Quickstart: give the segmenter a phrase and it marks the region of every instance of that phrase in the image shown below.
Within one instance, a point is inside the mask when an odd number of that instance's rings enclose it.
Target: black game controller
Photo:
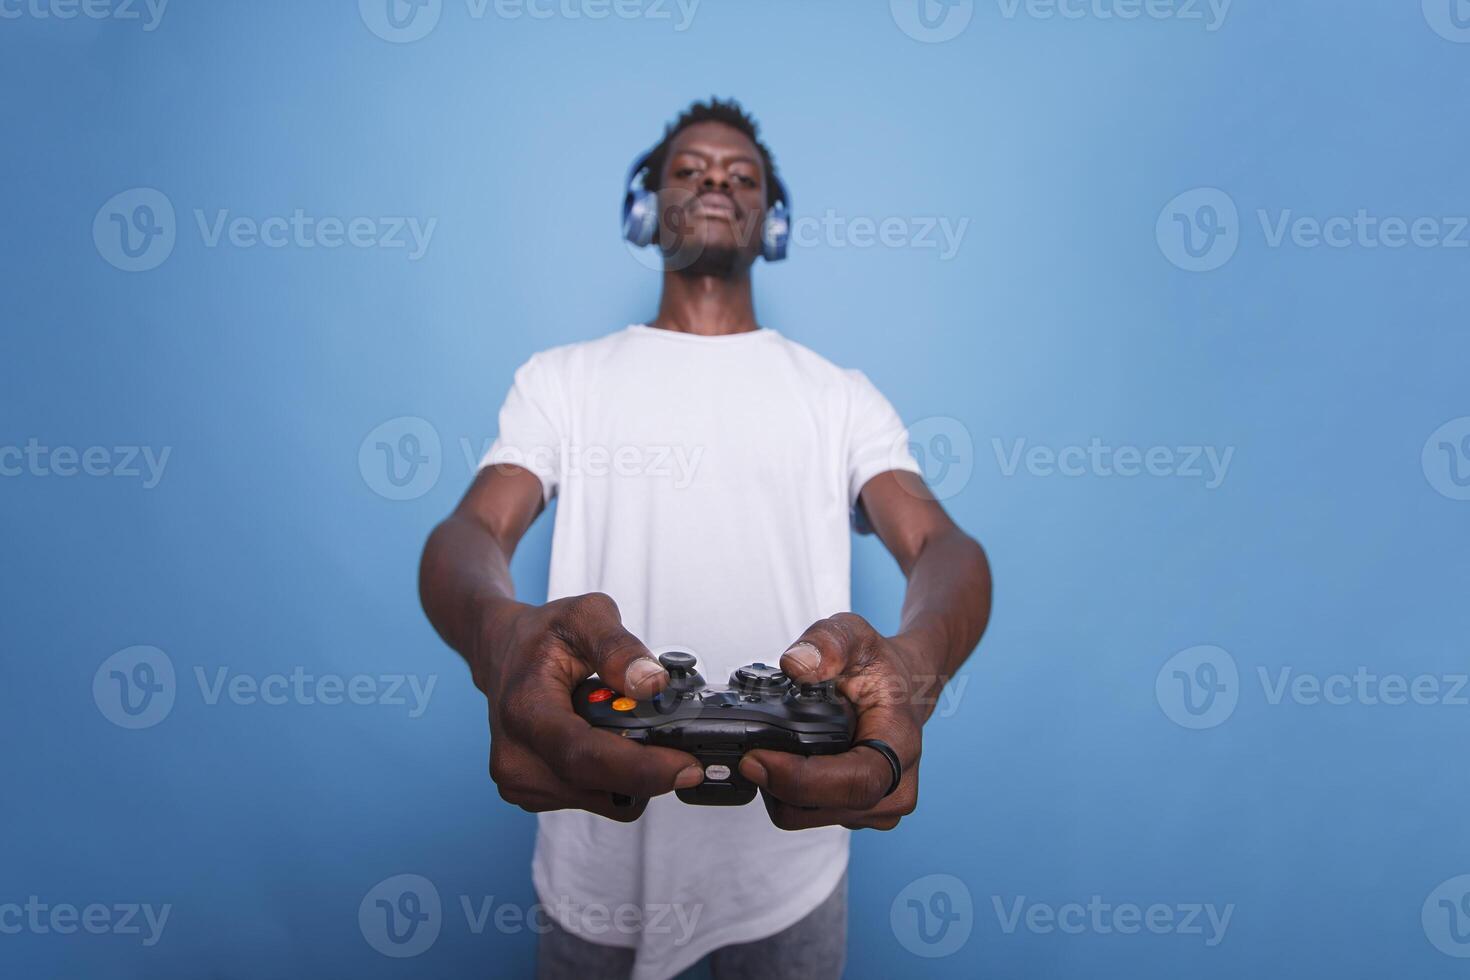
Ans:
[[[595,676],[582,682],[572,694],[575,711],[593,725],[645,744],[672,748],[693,754],[704,768],[705,779],[699,786],[675,791],[683,803],[704,805],[743,805],[754,799],[757,787],[738,773],[738,762],[751,749],[770,749],[808,756],[838,754],[850,748],[856,722],[852,706],[833,691],[831,683],[798,686],[777,668],[759,662],[735,670],[726,686],[708,686],[697,670],[693,654],[668,651],[657,658],[670,676],[668,687],[647,702],[621,696]]]

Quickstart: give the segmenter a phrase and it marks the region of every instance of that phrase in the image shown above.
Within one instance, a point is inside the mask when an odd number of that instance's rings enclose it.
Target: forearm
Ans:
[[[473,519],[460,514],[454,514],[438,525],[430,535],[422,556],[419,579],[420,597],[427,616],[444,641],[471,662],[486,625],[496,617],[522,607],[515,599],[514,586],[509,567],[510,552],[491,531]]]
[[[934,692],[915,691],[916,695],[927,693],[937,696],[939,688],[958,670],[979,642],[989,618],[991,603],[991,583],[989,567],[982,547],[954,525],[926,541],[909,571],[899,633],[892,639],[907,656],[911,679],[922,688],[934,684]]]

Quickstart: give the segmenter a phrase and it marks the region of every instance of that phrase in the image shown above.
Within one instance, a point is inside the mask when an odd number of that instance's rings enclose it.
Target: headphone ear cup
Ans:
[[[631,201],[626,211],[624,222],[623,233],[626,240],[640,247],[650,245],[656,237],[658,216],[657,211],[657,194],[640,189],[631,192]]]
[[[762,256],[769,262],[781,261],[786,258],[790,232],[789,218],[784,204],[779,203],[769,210],[765,218],[762,236]]]

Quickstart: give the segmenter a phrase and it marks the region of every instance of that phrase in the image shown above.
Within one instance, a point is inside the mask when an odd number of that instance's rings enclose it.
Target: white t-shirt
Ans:
[[[899,415],[861,372],[842,369],[771,329],[709,338],[636,325],[596,340],[545,350],[519,368],[501,413],[498,437],[481,464],[518,463],[539,476],[547,499],[558,496],[549,575],[549,599],[602,590],[616,600],[625,626],[657,653],[671,648],[693,652],[708,683],[724,683],[734,668],[755,661],[773,662],[812,622],[850,608],[850,510],[867,480],[890,469],[917,471]],[[532,871],[539,898],[560,925],[591,942],[637,948],[635,980],[654,980],[675,975],[718,947],[763,938],[796,923],[831,893],[846,868],[849,832],[836,826],[788,833],[773,826],[759,799],[742,808],[683,805],[672,793],[653,800],[638,821],[626,825],[578,809],[541,814]]]

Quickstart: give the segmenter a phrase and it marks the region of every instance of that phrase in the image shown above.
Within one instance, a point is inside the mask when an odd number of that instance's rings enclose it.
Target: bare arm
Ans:
[[[541,483],[535,475],[520,467],[492,466],[481,471],[458,506],[430,535],[421,559],[419,589],[422,606],[441,637],[473,666],[474,653],[484,620],[496,610],[517,606],[509,562],[524,533],[543,509]]]
[[[534,474],[515,466],[493,466],[482,470],[455,511],[430,534],[420,565],[420,593],[425,612],[443,639],[466,659],[476,684],[487,698],[491,731],[490,772],[503,798],[533,812],[578,807],[624,822],[638,818],[649,798],[703,780],[696,758],[672,749],[642,746],[590,726],[573,712],[570,697],[575,684],[595,672],[616,689],[647,698],[667,683],[667,674],[641,642],[623,627],[615,602],[599,593],[554,600],[541,607],[516,601],[508,564],[516,546],[542,508],[541,484]]]
[[[914,668],[946,683],[976,648],[990,617],[992,587],[989,565],[982,547],[954,523],[918,476],[901,470],[875,476],[863,489],[861,501],[878,536],[897,561],[907,578],[900,630],[893,640],[909,648]]]
[[[761,787],[768,811],[776,825],[791,830],[837,823],[852,828],[891,829],[917,806],[922,727],[931,715],[939,691],[975,648],[989,618],[991,598],[990,570],[981,546],[956,526],[916,475],[895,470],[875,477],[864,486],[859,500],[876,532],[898,562],[908,581],[899,633],[885,638],[860,616],[846,611],[813,624],[781,658],[782,670],[801,683],[833,680],[858,711],[855,741],[878,740],[892,748],[903,772],[895,785],[889,761],[875,749],[861,745],[839,755],[809,758],[762,750],[748,753],[741,763],[741,773]]]

